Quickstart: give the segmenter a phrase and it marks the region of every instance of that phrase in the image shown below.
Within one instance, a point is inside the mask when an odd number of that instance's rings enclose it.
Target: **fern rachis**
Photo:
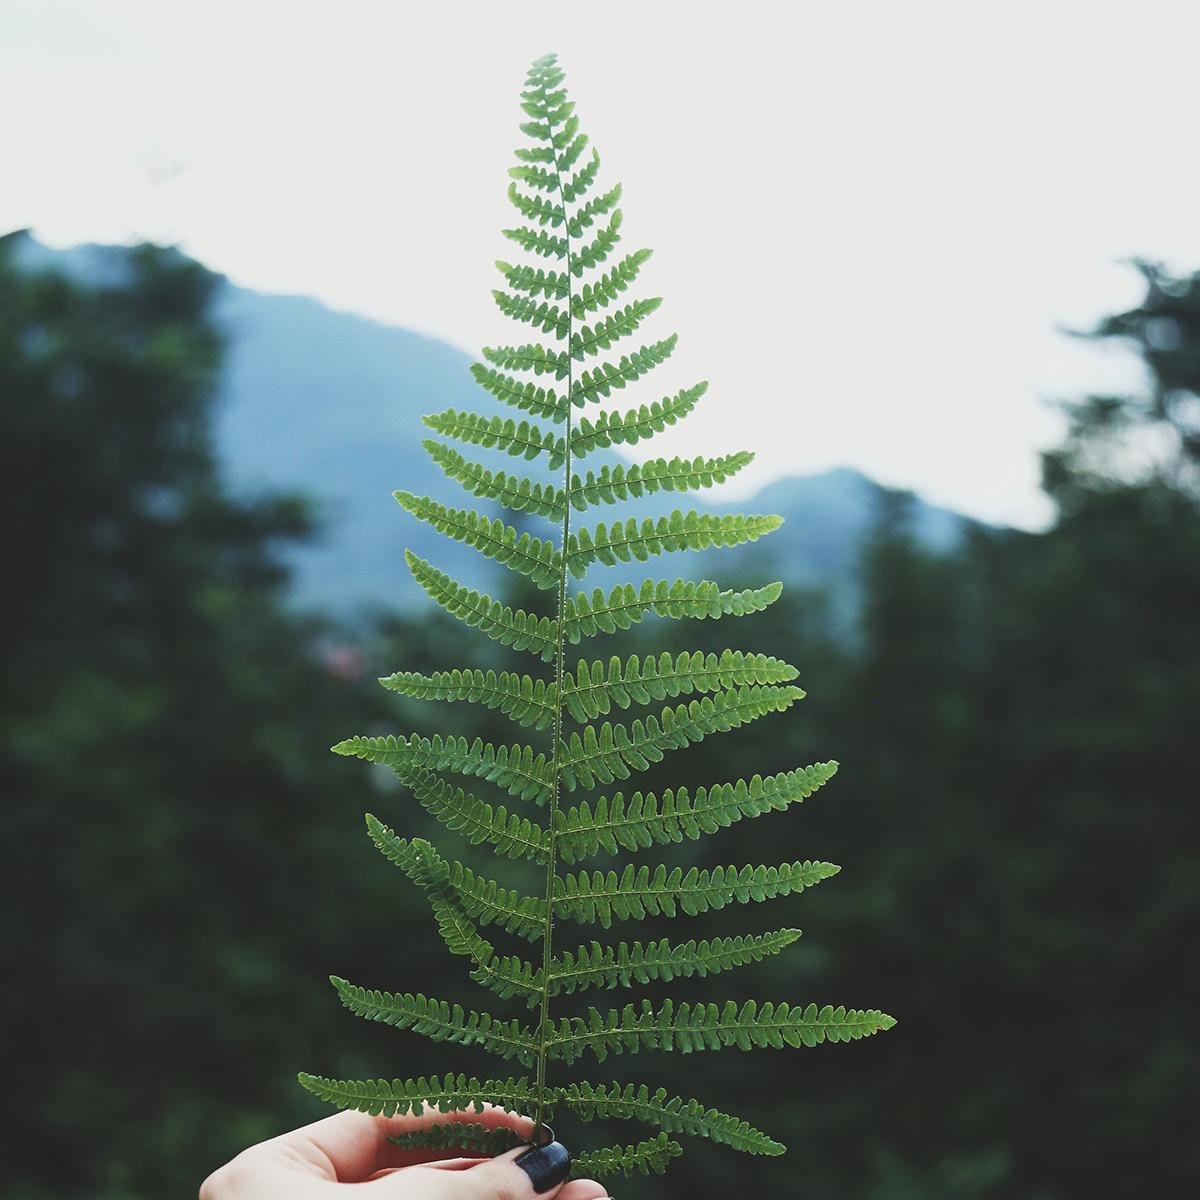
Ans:
[[[714,835],[729,825],[802,803],[834,775],[837,763],[819,763],[774,775],[651,794],[608,791],[567,804],[566,795],[610,786],[709,736],[786,709],[803,695],[792,666],[767,654],[733,651],[581,659],[568,665],[568,647],[627,630],[650,615],[668,619],[735,618],[762,610],[779,596],[779,584],[738,591],[712,581],[654,580],[568,595],[568,581],[595,565],[647,560],[664,553],[735,546],[772,532],[780,518],[675,511],[669,517],[577,524],[573,515],[658,492],[685,492],[720,484],[752,460],[748,452],[600,467],[580,477],[575,461],[597,451],[650,439],[689,414],[708,389],[703,382],[654,402],[621,409],[595,409],[666,361],[676,346],[675,335],[604,360],[603,353],[634,336],[661,301],[626,297],[650,251],[616,257],[621,238],[620,187],[591,195],[600,167],[562,86],[563,74],[552,55],[534,62],[521,98],[530,145],[518,151],[508,195],[525,223],[504,234],[541,263],[497,263],[507,289],[493,293],[502,314],[551,339],[485,349],[473,376],[492,397],[518,411],[510,418],[447,410],[424,419],[437,436],[561,470],[561,485],[486,466],[435,438],[423,443],[435,463],[468,494],[550,523],[558,536],[534,536],[498,518],[400,490],[394,497],[412,515],[526,578],[553,597],[553,615],[526,613],[468,588],[410,552],[409,569],[431,598],[449,613],[499,643],[552,665],[549,678],[458,665],[426,675],[398,671],[380,683],[409,698],[485,706],[549,745],[415,734],[349,738],[334,751],[389,766],[424,808],[450,831],[541,871],[539,892],[524,896],[445,857],[428,840],[404,837],[370,814],[366,820],[373,844],[424,892],[449,951],[469,960],[472,980],[529,1015],[502,1017],[410,993],[383,993],[334,977],[341,1001],[357,1015],[446,1041],[475,1045],[531,1072],[523,1076],[344,1081],[302,1074],[302,1084],[327,1102],[372,1113],[480,1111],[484,1103],[534,1114],[537,1133],[558,1107],[584,1119],[625,1117],[658,1127],[651,1139],[577,1156],[576,1173],[660,1171],[682,1150],[671,1134],[698,1135],[748,1153],[781,1154],[784,1146],[739,1118],[641,1084],[550,1083],[548,1064],[638,1051],[807,1046],[862,1038],[894,1024],[882,1011],[778,1002],[629,1004],[568,1015],[554,1012],[556,998],[739,969],[785,951],[801,934],[793,927],[729,937],[579,942],[570,950],[554,943],[557,920],[602,928],[651,915],[692,918],[729,904],[767,901],[808,889],[838,872],[833,864],[810,861],[684,869],[657,862],[605,870],[590,860]],[[496,1152],[508,1148],[506,1135],[457,1116],[405,1143]],[[485,778],[513,798],[513,809],[473,795],[446,776]],[[532,957],[492,944],[500,935],[516,939]]]

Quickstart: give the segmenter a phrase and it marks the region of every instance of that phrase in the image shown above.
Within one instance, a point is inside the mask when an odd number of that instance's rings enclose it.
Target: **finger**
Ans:
[[[530,1119],[489,1105],[481,1113],[467,1112],[443,1113],[428,1111],[420,1115],[409,1114],[386,1117],[346,1111],[283,1135],[263,1145],[262,1149],[289,1161],[300,1163],[322,1178],[342,1182],[359,1182],[388,1167],[406,1166],[456,1155],[458,1151],[408,1150],[399,1148],[389,1141],[390,1136],[422,1130],[436,1123],[444,1124],[456,1121],[478,1122],[489,1128],[510,1127],[520,1136],[529,1136],[534,1124]]]
[[[576,1179],[565,1184],[556,1195],[555,1200],[609,1200],[607,1188],[602,1184],[592,1179]]]
[[[570,1170],[570,1156],[565,1146],[555,1140],[544,1145],[523,1147],[481,1163],[459,1176],[458,1183],[466,1188],[463,1194],[466,1200],[552,1200],[563,1187]]]
[[[393,1136],[398,1132],[410,1132],[414,1129],[426,1128],[431,1124],[479,1124],[490,1130],[505,1128],[512,1130],[518,1140],[526,1141],[531,1137],[534,1127],[533,1119],[487,1104],[479,1114],[472,1110],[427,1114],[427,1124],[413,1126],[406,1130],[388,1130],[388,1136]],[[420,1148],[404,1149],[389,1143],[383,1153],[385,1166],[402,1167],[419,1164],[444,1165],[451,1162],[471,1165],[479,1158],[460,1158],[467,1152],[461,1147],[441,1149]]]

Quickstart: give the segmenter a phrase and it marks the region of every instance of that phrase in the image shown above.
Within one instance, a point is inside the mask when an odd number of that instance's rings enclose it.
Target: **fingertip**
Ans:
[[[534,1192],[539,1196],[559,1187],[568,1179],[571,1166],[571,1158],[566,1146],[555,1139],[542,1145],[527,1147],[511,1161],[527,1175]]]
[[[606,1187],[597,1181],[590,1179],[578,1179],[567,1182],[557,1193],[555,1200],[610,1200],[610,1196]]]

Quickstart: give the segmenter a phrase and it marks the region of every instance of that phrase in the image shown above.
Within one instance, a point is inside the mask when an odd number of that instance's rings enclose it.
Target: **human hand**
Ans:
[[[388,1137],[458,1120],[513,1129],[520,1137],[532,1136],[533,1121],[488,1105],[482,1113],[429,1113],[419,1116],[372,1117],[358,1112],[344,1112],[249,1148],[203,1181],[198,1200],[347,1200],[346,1185],[365,1185],[363,1200],[536,1200],[605,1200],[608,1191],[592,1179],[563,1182],[571,1164],[565,1147],[555,1141],[541,1148],[519,1147],[495,1158],[453,1157],[454,1151],[400,1149]]]

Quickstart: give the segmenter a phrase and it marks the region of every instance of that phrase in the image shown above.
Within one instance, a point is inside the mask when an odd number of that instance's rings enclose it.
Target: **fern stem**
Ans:
[[[548,810],[545,903],[546,917],[542,953],[542,981],[536,1067],[536,1106],[533,1144],[540,1144],[545,1108],[547,1054],[550,1030],[549,1021],[554,905],[554,887],[556,879],[556,829],[559,798],[563,717],[565,614],[567,574],[567,548],[570,531],[571,504],[564,501],[555,625],[555,700],[550,803]],[[571,452],[573,365],[571,346],[573,334],[573,301],[574,297],[570,229],[552,122],[548,119],[558,195],[563,210],[567,284],[566,309],[567,318],[565,335],[567,352],[566,411],[564,443],[563,496],[569,498],[572,481],[572,456]],[[547,91],[543,84],[540,89],[544,97]]]

